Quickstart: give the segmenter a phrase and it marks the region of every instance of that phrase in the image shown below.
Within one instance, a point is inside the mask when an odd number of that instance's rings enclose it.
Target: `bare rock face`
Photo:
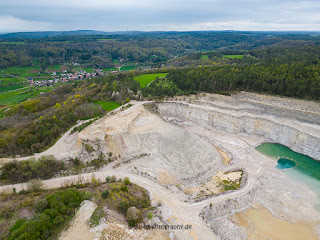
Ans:
[[[84,143],[91,143],[99,139],[104,139],[105,143],[100,145],[100,151],[106,154],[107,152],[120,157],[124,162],[129,159],[135,159],[142,154],[146,156],[145,167],[152,169],[165,169],[174,174],[179,181],[188,181],[186,182],[199,181],[206,176],[204,174],[210,171],[216,173],[225,167],[220,155],[214,146],[193,133],[165,121],[160,117],[155,114],[148,111],[142,106],[134,106],[121,113],[101,119],[83,130],[79,136]]]
[[[320,159],[320,128],[317,124],[313,124],[300,122],[295,119],[280,117],[279,116],[248,113],[244,108],[240,111],[235,109],[224,107],[203,106],[191,104],[172,102],[165,102],[163,103],[157,103],[158,110],[162,116],[166,116],[168,118],[174,118],[183,121],[189,121],[204,127],[213,127],[231,133],[242,133],[258,135],[266,139],[266,141],[275,142],[282,144],[300,153],[305,154],[316,159]]]

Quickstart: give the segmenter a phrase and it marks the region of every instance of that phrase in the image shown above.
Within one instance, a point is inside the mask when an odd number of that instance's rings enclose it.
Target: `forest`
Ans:
[[[66,63],[74,62],[84,64],[88,67],[97,67],[101,68],[114,67],[114,59],[121,59],[125,62],[155,63],[164,62],[170,59],[183,56],[194,52],[209,51],[222,51],[234,50],[239,51],[273,47],[292,47],[310,45],[319,45],[320,41],[320,36],[314,34],[306,33],[296,34],[298,33],[253,32],[227,32],[138,32],[118,34],[111,33],[104,35],[96,35],[56,36],[59,34],[39,33],[32,33],[36,37],[32,38],[32,34],[16,34],[0,35],[0,68],[6,68],[12,66],[31,66],[35,61],[39,61],[44,69],[49,66]],[[31,38],[22,38],[28,36]]]

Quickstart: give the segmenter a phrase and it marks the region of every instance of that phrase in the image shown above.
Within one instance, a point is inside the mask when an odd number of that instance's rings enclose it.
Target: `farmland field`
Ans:
[[[0,87],[3,86],[9,85],[12,84],[16,84],[20,83],[25,82],[25,79],[21,78],[15,78],[1,77],[0,75]]]
[[[100,70],[105,71],[106,71],[106,72],[115,70],[119,70],[118,69],[114,67],[112,68],[104,68]]]
[[[25,43],[23,42],[0,42],[0,44],[14,45],[21,45]]]
[[[137,76],[135,78],[140,84],[141,88],[144,88],[145,87],[150,83],[156,79],[156,77],[157,77],[161,78],[166,76],[169,73],[157,73],[155,74],[145,74]]]
[[[116,102],[108,102],[100,101],[96,101],[95,104],[102,106],[100,107],[107,111],[111,111],[119,107],[121,107],[119,106],[121,105]]]
[[[245,56],[243,55],[223,55],[224,58],[228,58],[232,59],[237,58],[242,58]]]
[[[9,91],[14,90],[25,87],[25,85],[21,84],[10,85],[6,85],[2,86],[0,83],[0,93],[8,92]]]
[[[52,90],[54,88],[50,87],[45,87],[41,88],[36,88],[22,89],[14,91],[4,93],[0,94],[0,105],[13,105],[17,103],[29,99],[27,98],[32,98],[37,96],[42,92],[47,92]]]
[[[201,60],[209,60],[209,56],[207,55],[201,55]]]
[[[90,68],[83,68],[83,70],[89,73],[91,73],[95,72],[92,67]],[[79,70],[80,70],[80,69],[79,68]]]
[[[123,66],[123,68],[122,66],[120,70],[122,71],[126,71],[135,69],[135,66]]]

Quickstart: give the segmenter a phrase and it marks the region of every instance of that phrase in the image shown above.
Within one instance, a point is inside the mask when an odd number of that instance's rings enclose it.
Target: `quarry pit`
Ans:
[[[51,155],[62,160],[77,156],[81,161],[89,161],[102,154],[116,156],[116,160],[96,172],[96,177],[103,179],[107,173],[121,176],[129,176],[131,180],[149,191],[153,202],[161,201],[162,221],[169,224],[177,223],[192,224],[193,228],[189,230],[168,232],[168,239],[267,239],[286,239],[274,237],[272,232],[276,226],[281,226],[279,230],[288,239],[320,239],[320,212],[315,207],[320,201],[318,195],[304,183],[290,178],[282,171],[275,168],[273,159],[257,151],[256,147],[266,142],[282,144],[299,153],[312,157],[315,161],[320,160],[320,103],[243,92],[230,96],[212,94],[202,94],[169,98],[159,102],[131,102],[131,107],[120,109],[94,122],[79,133],[70,134],[70,130],[58,140],[56,144],[44,152],[34,156]],[[77,177],[69,176],[44,181],[47,187],[53,187],[65,180]],[[3,186],[1,190],[13,186]],[[93,151],[87,151],[89,145]],[[89,178],[89,174],[82,175]]]

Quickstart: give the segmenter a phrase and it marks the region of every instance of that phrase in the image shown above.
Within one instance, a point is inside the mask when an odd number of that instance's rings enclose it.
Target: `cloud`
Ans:
[[[11,16],[0,16],[0,31],[3,32],[23,31],[44,31],[49,29],[53,27],[52,23],[37,21],[31,21],[25,20]]]
[[[164,30],[200,30],[206,28],[213,30],[222,30],[226,29],[243,30],[319,30],[320,16],[320,0],[314,0],[220,0],[134,0],[89,0],[57,0],[53,1],[33,0],[11,0],[0,3],[0,15],[11,16],[14,20],[7,25],[0,24],[0,32],[4,27],[9,31],[26,30],[30,31],[39,30],[66,30],[87,29],[111,31],[124,30],[153,30],[157,31]]]
[[[153,29],[161,29],[165,31],[199,31],[197,30],[208,31],[234,30],[241,31],[314,31],[320,28],[320,23],[308,24],[287,23],[283,23],[269,22],[271,23],[261,22],[249,21],[243,20],[245,21],[236,21],[214,22],[206,22],[190,24],[181,24],[159,25],[151,25],[142,30],[149,31]]]

